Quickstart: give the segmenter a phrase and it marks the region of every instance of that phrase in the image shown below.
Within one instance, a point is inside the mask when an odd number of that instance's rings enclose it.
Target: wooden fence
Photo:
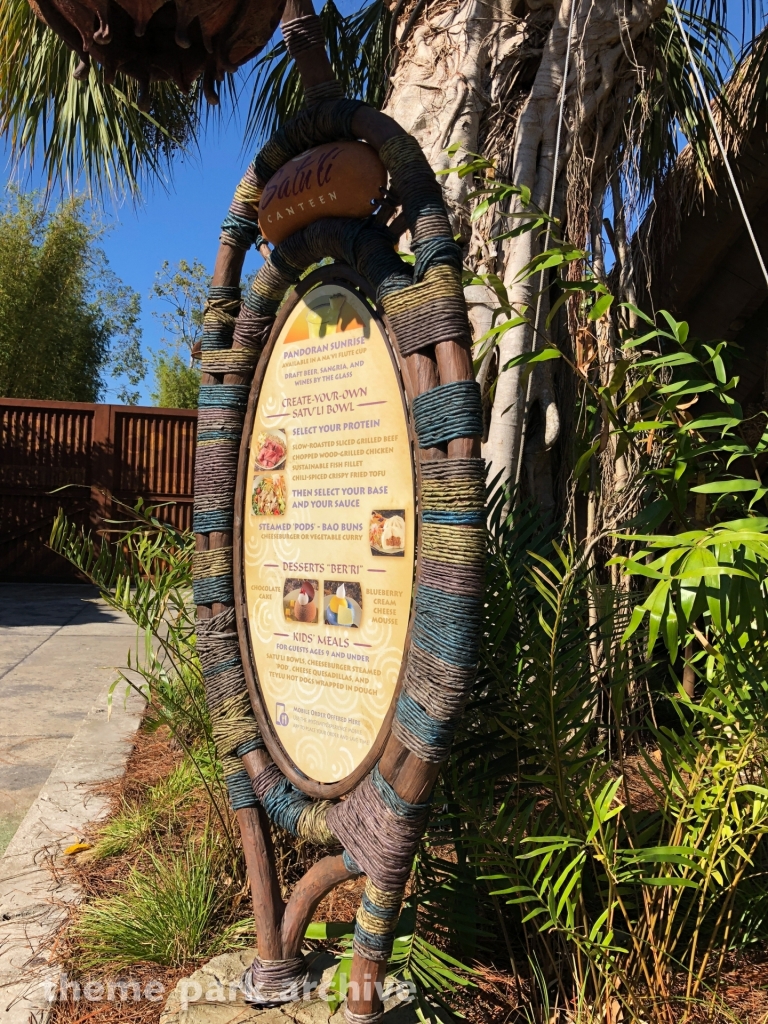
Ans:
[[[54,517],[61,506],[71,518],[98,531],[106,518],[123,518],[118,502],[134,504],[139,496],[152,503],[172,502],[160,516],[181,529],[191,529],[197,412],[189,410],[41,401],[0,398],[0,580],[63,580],[76,578],[66,561],[46,547]]]

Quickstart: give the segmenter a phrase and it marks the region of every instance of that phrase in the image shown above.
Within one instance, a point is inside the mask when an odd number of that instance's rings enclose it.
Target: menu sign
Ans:
[[[340,284],[325,284],[307,293],[292,310],[275,344],[263,378],[250,441],[243,522],[244,584],[251,643],[259,687],[273,733],[299,771],[316,782],[329,783],[343,780],[359,766],[373,746],[392,703],[404,654],[412,595],[415,555],[415,501],[411,448],[399,379],[385,336],[362,299]]]

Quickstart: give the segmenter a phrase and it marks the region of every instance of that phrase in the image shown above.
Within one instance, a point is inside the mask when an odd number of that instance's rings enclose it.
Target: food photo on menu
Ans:
[[[287,447],[286,434],[281,430],[275,429],[268,432],[260,432],[257,437],[257,452],[255,458],[256,465],[261,469],[268,470],[279,468],[286,461]]]
[[[284,584],[283,601],[284,615],[287,622],[301,622],[307,624],[316,624],[318,620],[318,600],[320,587],[317,580],[294,578],[287,578]]]
[[[254,477],[252,496],[252,511],[255,516],[281,516],[285,514],[287,505],[287,491],[285,477],[283,473],[265,474],[256,473]]]
[[[354,627],[360,627],[362,618],[362,591],[359,583],[343,581],[324,581],[324,618],[327,625]]]
[[[369,527],[369,541],[372,555],[404,556],[406,532],[405,519],[405,510],[376,510],[372,512]]]

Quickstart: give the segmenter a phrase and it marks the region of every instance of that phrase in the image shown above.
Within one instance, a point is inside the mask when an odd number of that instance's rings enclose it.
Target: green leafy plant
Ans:
[[[644,625],[622,646],[634,596],[602,586],[599,621],[590,623],[588,593],[595,588],[595,567],[578,551],[541,532],[535,511],[519,508],[510,516],[502,515],[503,497],[498,494],[491,510],[491,553],[487,587],[487,615],[480,681],[443,782],[458,852],[475,869],[477,902],[498,900],[508,959],[517,972],[527,973],[532,1019],[544,1021],[555,1005],[570,1019],[593,1021],[618,1018],[658,1022],[720,1012],[717,983],[726,953],[766,938],[762,879],[766,864],[768,696],[766,642],[726,636],[700,669],[701,696],[696,701],[656,679],[654,696],[640,684],[652,669],[631,645],[645,643]],[[592,652],[596,644],[607,653],[596,665]]]
[[[42,194],[25,194],[8,187],[0,203],[0,392],[7,397],[93,402],[103,400],[105,392],[116,391],[118,400],[132,404],[138,400],[137,387],[145,375],[146,365],[141,346],[140,309],[139,296],[112,272],[100,243],[104,229],[94,217],[86,215],[82,198],[72,197],[49,208]]]
[[[117,969],[142,962],[176,966],[252,942],[252,922],[241,922],[222,928],[221,923],[229,893],[220,884],[223,854],[212,845],[209,837],[190,843],[182,854],[162,858],[149,853],[147,870],[133,869],[118,894],[89,901],[75,921],[71,934],[78,947],[78,963],[82,969],[105,968]]]

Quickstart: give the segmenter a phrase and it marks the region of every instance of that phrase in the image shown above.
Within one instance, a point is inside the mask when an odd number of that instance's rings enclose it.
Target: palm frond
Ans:
[[[667,9],[651,28],[650,39],[653,55],[646,84],[639,92],[629,111],[626,128],[627,139],[636,159],[635,178],[644,198],[648,198],[657,182],[677,165],[682,143],[688,146],[688,156],[697,180],[711,182],[716,161],[714,140],[708,116],[690,70],[687,50],[671,11]],[[717,102],[721,118],[731,124],[733,119],[724,88],[724,71],[733,66],[733,56],[728,45],[728,33],[720,24],[689,10],[680,13],[709,96]]]
[[[25,0],[6,0],[0,7],[0,131],[10,143],[12,159],[29,170],[43,168],[50,187],[61,183],[71,187],[81,179],[92,193],[137,193],[144,182],[166,180],[178,151],[195,146],[201,123],[199,87],[185,97],[170,81],[150,85],[150,108],[146,114],[138,109],[138,81],[118,73],[113,86],[106,84],[102,71],[92,65],[86,82],[72,78],[79,59],[56,34],[36,18]]]
[[[347,17],[342,16],[333,0],[327,0],[320,13],[332,67],[347,96],[361,99],[378,108],[383,102],[388,82],[390,11],[382,0],[376,0]],[[269,136],[283,123],[298,112],[303,102],[303,90],[298,72],[282,40],[256,62],[253,73],[253,87],[246,120],[245,146],[255,146],[259,140]]]

